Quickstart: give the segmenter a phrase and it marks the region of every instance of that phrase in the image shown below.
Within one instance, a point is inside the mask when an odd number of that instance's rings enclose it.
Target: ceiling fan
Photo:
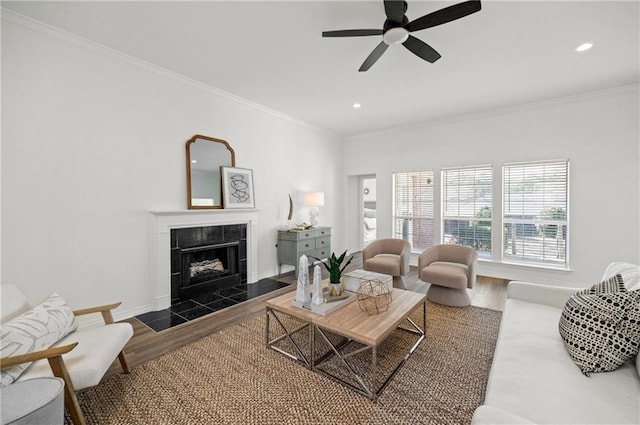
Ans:
[[[408,6],[406,1],[398,0],[384,0],[385,13],[387,18],[384,23],[383,29],[361,29],[326,31],[322,33],[322,37],[352,37],[378,35],[382,35],[383,39],[365,60],[358,71],[367,71],[382,55],[391,44],[401,44],[413,53],[428,62],[432,63],[438,60],[441,56],[436,50],[426,43],[411,35],[410,33],[453,21],[474,13],[481,10],[481,2],[477,0],[470,0],[447,7],[425,15],[410,22],[405,14]]]

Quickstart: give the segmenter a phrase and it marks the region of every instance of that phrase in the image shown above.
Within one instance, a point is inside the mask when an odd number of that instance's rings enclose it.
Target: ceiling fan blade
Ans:
[[[398,23],[402,23],[403,19],[406,9],[406,2],[402,0],[384,0],[384,4],[385,10],[386,15],[389,20]]]
[[[382,55],[386,50],[388,46],[383,40],[371,53],[366,59],[361,66],[359,70],[360,72],[368,70]]]
[[[427,44],[413,36],[409,35],[409,37],[403,44],[406,48],[416,55],[425,60],[431,63],[433,63],[442,57],[437,51]]]
[[[406,27],[409,32],[417,31],[432,27],[456,20],[479,11],[481,10],[481,1],[477,0],[470,0],[447,7],[418,18],[410,22]]]
[[[323,37],[356,37],[360,36],[383,35],[383,29],[353,29],[351,30],[344,30],[328,31],[324,31],[322,34]]]

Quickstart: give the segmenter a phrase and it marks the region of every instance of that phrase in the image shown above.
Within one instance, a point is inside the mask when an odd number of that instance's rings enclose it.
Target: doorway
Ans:
[[[362,245],[363,247],[373,240],[377,239],[377,229],[376,180],[376,175],[370,175],[368,176],[360,176],[360,191],[362,198],[361,219],[362,239]]]

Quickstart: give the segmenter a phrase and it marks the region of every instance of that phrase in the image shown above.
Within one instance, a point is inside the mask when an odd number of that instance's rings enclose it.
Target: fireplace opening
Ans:
[[[172,229],[171,234],[172,241],[171,252],[172,263],[171,270],[171,300],[172,304],[204,294],[208,294],[227,289],[238,285],[247,283],[246,256],[246,224],[236,225],[210,226],[192,228]]]
[[[233,275],[238,273],[238,254],[239,242],[234,242],[230,243],[204,246],[182,250],[182,287],[187,287],[195,285],[204,284],[228,275]]]

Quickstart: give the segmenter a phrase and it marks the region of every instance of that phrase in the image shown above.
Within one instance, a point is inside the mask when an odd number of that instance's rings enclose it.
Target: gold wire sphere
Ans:
[[[366,311],[369,315],[373,315],[387,311],[392,300],[392,295],[387,284],[378,279],[372,279],[370,280],[364,280],[360,285],[357,291],[357,297],[359,306],[361,310]]]

